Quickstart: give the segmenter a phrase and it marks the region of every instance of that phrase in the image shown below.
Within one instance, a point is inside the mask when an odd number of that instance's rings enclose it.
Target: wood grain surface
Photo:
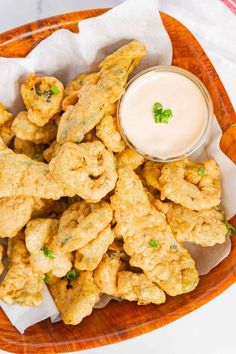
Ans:
[[[236,281],[236,239],[232,238],[233,245],[230,255],[207,275],[201,277],[199,286],[191,293],[175,297],[168,297],[167,302],[159,306],[152,305],[138,306],[134,303],[125,301],[118,303],[112,301],[106,308],[94,311],[92,315],[76,326],[67,326],[62,323],[52,324],[49,319],[31,327],[22,335],[12,326],[4,313],[0,311],[0,348],[9,352],[34,354],[35,353],[60,353],[91,348],[124,340],[153,330],[163,326],[181,317],[206,303],[215,297]],[[223,134],[221,144],[222,150],[236,163],[236,119],[234,110],[225,90],[215,70],[200,45],[192,35],[180,22],[165,14],[160,14],[171,39],[173,46],[173,64],[189,70],[200,78],[205,84],[213,99],[215,114],[222,128]],[[42,40],[58,29],[66,28],[74,32],[78,31],[78,22],[83,19],[100,15],[107,9],[98,9],[71,13],[50,18],[31,23],[7,32],[0,34],[0,56],[7,57],[24,57]],[[236,216],[231,220],[236,226]]]

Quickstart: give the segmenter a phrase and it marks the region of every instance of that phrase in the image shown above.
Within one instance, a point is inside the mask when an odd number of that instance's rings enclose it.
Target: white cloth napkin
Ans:
[[[160,64],[171,64],[172,48],[169,38],[163,26],[158,13],[158,1],[152,0],[129,0],[102,16],[80,22],[79,26],[80,34],[74,34],[66,30],[59,30],[42,42],[24,59],[10,59],[0,58],[0,99],[14,114],[23,108],[19,93],[20,85],[26,78],[30,71],[43,75],[54,75],[66,83],[82,72],[94,70],[98,62],[123,44],[133,39],[137,39],[144,43],[149,53],[137,70],[140,70],[148,66]],[[206,154],[215,158],[220,165],[223,177],[223,203],[226,208],[227,216],[231,217],[236,211],[236,190],[231,188],[236,178],[236,168],[229,159],[219,151],[219,142],[220,132],[219,127],[215,121],[212,137],[202,157]],[[31,308],[9,307],[3,306],[5,312],[16,328],[22,332],[28,326],[52,315],[51,305],[46,300],[41,306],[40,316],[36,315]],[[213,247],[207,252],[211,252],[210,263],[208,262],[209,257],[205,256],[205,266],[203,272],[216,265],[230,252],[229,242],[221,246],[220,252]],[[204,253],[207,249],[200,248],[200,258],[204,257]]]

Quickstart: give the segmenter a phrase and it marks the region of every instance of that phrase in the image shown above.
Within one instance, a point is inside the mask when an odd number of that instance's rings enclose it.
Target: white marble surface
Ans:
[[[87,354],[119,354],[123,353],[136,354],[148,353],[155,354],[236,354],[235,334],[236,302],[236,283],[220,296],[203,307],[175,322],[158,330],[140,337],[121,343],[83,352]],[[161,9],[181,20],[193,33],[203,46],[218,72],[233,102],[236,107],[236,19],[220,0],[162,0]],[[81,9],[114,6],[122,2],[122,0],[0,0],[0,32],[40,18]]]

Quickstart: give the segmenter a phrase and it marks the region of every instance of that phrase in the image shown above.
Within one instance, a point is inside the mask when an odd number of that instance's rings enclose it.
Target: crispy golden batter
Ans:
[[[5,105],[0,102],[0,126],[2,126],[7,122],[10,120],[12,121],[13,117],[13,115],[7,111]]]
[[[109,295],[119,297],[131,301],[137,301],[138,305],[141,305],[151,303],[159,304],[165,302],[165,295],[163,291],[143,274],[141,273],[134,273],[130,271],[125,271],[127,265],[122,261],[118,255],[109,255],[105,254],[103,259],[94,273],[94,279],[96,283],[100,288],[101,292]]]
[[[39,126],[44,126],[55,114],[61,110],[61,106],[64,94],[64,89],[63,85],[59,80],[54,77],[39,77],[34,74],[31,74],[28,79],[21,87],[21,92],[24,103],[28,111],[28,119],[33,123]]]
[[[44,159],[43,154],[45,149],[47,145],[41,144],[35,145],[37,144],[31,143],[33,142],[23,140],[16,137],[14,139],[14,146],[13,151],[18,154],[22,154],[26,155],[32,159],[39,162],[44,162]]]
[[[43,156],[45,160],[49,163],[58,153],[61,147],[62,146],[55,141],[53,141],[49,147],[43,151]]]
[[[116,122],[116,118],[110,115],[105,115],[97,125],[96,128],[96,133],[97,137],[101,140],[109,151],[115,152],[117,153],[123,151],[125,148],[125,143],[122,138],[118,130]]]
[[[18,196],[20,197],[0,198],[0,237],[13,237],[17,235],[17,234],[27,223],[30,220],[33,208],[34,202],[33,197],[28,197]]]
[[[76,268],[80,270],[93,270],[97,267],[101,260],[103,256],[106,252],[109,246],[114,240],[114,232],[112,231],[110,226],[109,226],[99,233],[97,237],[88,243],[87,245],[80,249],[76,251],[75,265],[75,269]]]
[[[127,168],[133,170],[137,169],[138,167],[144,163],[145,159],[144,157],[128,147],[126,147],[125,150],[118,154],[116,159],[118,168]]]
[[[49,168],[53,176],[63,187],[66,191],[67,195],[71,197],[77,195],[89,202],[98,202],[115,187],[117,176],[113,154],[107,150],[101,142],[96,141],[89,143],[85,143],[78,145],[74,143],[68,143],[64,144],[55,158],[50,161]]]
[[[209,209],[220,204],[221,191],[220,180],[220,172],[219,168],[214,160],[210,160],[203,163],[196,163],[186,159],[175,162],[169,163],[163,166],[159,180],[159,182],[161,193],[161,198],[163,201],[166,197],[174,202],[182,205],[187,208],[195,210]]]
[[[14,120],[11,128],[14,134],[20,139],[38,144],[47,144],[51,142],[51,141],[55,139],[57,132],[57,127],[54,120],[50,120],[48,123],[43,126],[38,126],[30,121],[28,118],[28,113],[27,111],[23,111],[18,114]]]
[[[4,248],[2,244],[0,244],[0,276],[2,274],[4,270],[4,266],[2,260],[3,258]]]
[[[100,299],[100,290],[96,285],[94,281],[92,272],[80,272],[78,277],[71,281],[68,287],[68,279],[60,279],[56,280],[53,284],[49,285],[49,289],[54,300],[62,316],[62,318],[65,324],[75,325],[81,322],[83,318],[91,314],[94,306]]]
[[[0,197],[32,196],[41,198],[54,199],[58,199],[66,194],[64,192],[59,184],[55,181],[50,172],[47,164],[35,161],[24,155],[15,153],[1,144],[0,147]]]
[[[28,223],[25,230],[25,238],[26,246],[30,254],[30,262],[34,270],[40,272],[47,273],[51,271],[52,275],[57,277],[61,277],[65,276],[72,266],[70,253],[63,253],[59,247],[56,244],[55,240],[59,225],[59,220],[55,219],[45,218],[36,218]]]
[[[216,244],[221,244],[225,242],[226,236],[228,232],[225,222],[224,214],[221,210],[213,208],[199,211],[195,211],[185,208],[181,205],[170,202],[163,205],[167,208],[166,213],[167,221],[170,226],[175,237],[179,242],[192,242],[200,245],[204,247],[210,247]]]
[[[64,212],[61,218],[57,238],[57,244],[61,246],[64,252],[68,252],[80,249],[87,245],[91,241],[97,238],[100,233],[109,225],[112,219],[112,211],[108,203],[104,202],[100,202],[96,204],[87,204],[84,200],[73,204]]]
[[[12,124],[13,122],[13,118],[12,120],[8,120],[4,125],[0,126],[0,136],[6,146],[9,146],[11,142],[15,135],[14,134],[11,129]]]
[[[46,199],[38,198],[33,198],[34,200],[33,210],[32,213],[31,218],[40,218],[49,216],[54,217],[59,215],[65,211],[69,205],[67,198],[62,198],[59,200]]]
[[[148,185],[154,188],[159,189],[160,189],[159,184],[159,180],[161,173],[162,164],[151,161],[147,161],[144,165],[143,172],[142,170],[143,176],[147,184]]]
[[[83,84],[79,94],[80,95],[78,103],[74,106],[69,106],[66,111],[62,116],[58,129],[57,141],[61,144],[68,142],[80,142],[83,140],[84,134],[92,130],[107,112],[107,109],[110,110],[110,105],[117,101],[123,93],[129,75],[138,64],[142,58],[147,54],[143,44],[137,41],[132,41],[109,56],[99,65],[100,71],[94,83]]]
[[[43,278],[43,274],[39,272],[35,272],[30,264],[29,259],[29,254],[25,246],[24,239],[22,234],[9,240],[8,248],[9,264],[8,270],[6,275],[0,287],[0,299],[7,304],[11,304],[15,303],[26,306],[39,306],[42,302]]]
[[[150,203],[141,183],[136,175],[133,171],[126,169],[122,169],[118,171],[119,177],[116,187],[115,194],[111,199],[111,203],[112,207],[115,211],[115,217],[117,221],[116,232],[124,237],[124,249],[131,258],[129,263],[133,266],[141,268],[149,279],[156,283],[167,293],[173,296],[193,290],[196,286],[198,282],[198,274],[195,268],[194,262],[187,251],[175,240],[170,228],[166,223],[164,215],[153,208]],[[141,208],[145,199],[145,207]],[[124,205],[129,206],[126,211]],[[136,193],[131,187],[135,188]]]

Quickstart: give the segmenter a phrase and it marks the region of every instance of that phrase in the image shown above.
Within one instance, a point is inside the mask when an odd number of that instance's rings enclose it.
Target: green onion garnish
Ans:
[[[56,86],[52,86],[51,88],[51,92],[56,95],[57,95],[61,92],[60,91]]]
[[[66,277],[67,279],[71,281],[72,280],[76,278],[77,274],[77,270],[75,269],[71,269],[71,270],[67,272]]]
[[[153,112],[155,124],[156,123],[168,124],[169,122],[169,118],[171,118],[173,116],[172,111],[171,109],[167,109],[163,110],[163,107],[161,103],[157,102],[155,102],[153,106]]]
[[[43,251],[45,256],[49,258],[55,258],[56,256],[52,251],[45,246],[42,248],[42,252]]]
[[[200,167],[198,168],[198,172],[197,172],[199,176],[204,176],[205,175],[205,171],[204,168]]]
[[[230,235],[230,236],[234,236],[236,233],[236,229],[232,224],[228,223],[226,223],[226,226],[228,231]]]
[[[152,248],[157,248],[158,246],[158,241],[153,239],[152,240],[151,239],[149,243]]]
[[[47,283],[49,279],[49,275],[47,274],[45,274],[44,281],[45,282]]]

